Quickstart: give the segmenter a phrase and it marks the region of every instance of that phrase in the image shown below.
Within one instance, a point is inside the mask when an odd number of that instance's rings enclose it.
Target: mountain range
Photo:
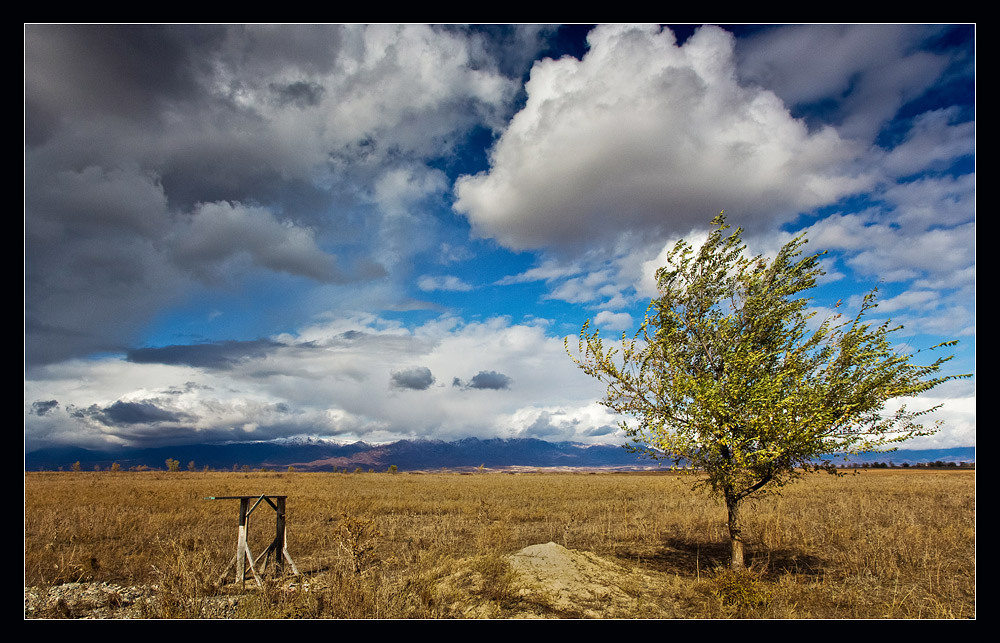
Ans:
[[[365,470],[384,471],[393,464],[401,471],[486,468],[535,467],[592,468],[630,470],[655,469],[670,465],[626,450],[619,445],[587,445],[571,442],[549,442],[537,439],[489,439],[468,438],[457,441],[423,440],[405,440],[379,445],[358,442],[346,444],[316,439],[216,444],[197,444],[164,447],[103,450],[93,450],[76,447],[52,447],[25,453],[25,471],[69,469],[78,461],[82,470],[107,469],[115,462],[123,469],[143,467],[163,470],[167,459],[177,460],[184,469],[191,461],[196,469],[218,469],[265,468],[284,470],[291,466],[300,471]],[[849,456],[847,463],[891,462],[896,465],[941,462],[975,462],[975,446],[944,449],[910,450]]]

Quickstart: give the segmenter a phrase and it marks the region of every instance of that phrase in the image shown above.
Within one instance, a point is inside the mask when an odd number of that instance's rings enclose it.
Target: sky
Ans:
[[[617,417],[599,403],[605,388],[576,367],[563,348],[589,318],[608,337],[635,333],[657,288],[653,276],[676,241],[705,239],[711,219],[723,209],[753,254],[769,255],[802,232],[826,270],[809,302],[816,319],[857,310],[864,295],[877,286],[880,304],[870,318],[904,326],[891,336],[899,350],[911,353],[958,339],[944,374],[975,373],[975,28],[971,25],[501,26],[24,25],[24,419],[26,451],[60,444],[96,448],[298,438],[383,442],[401,439],[528,438],[623,444]],[[914,409],[940,405],[941,432],[906,444],[911,448],[974,446],[976,377],[948,382],[907,404]],[[924,364],[940,353],[922,352],[913,359]]]

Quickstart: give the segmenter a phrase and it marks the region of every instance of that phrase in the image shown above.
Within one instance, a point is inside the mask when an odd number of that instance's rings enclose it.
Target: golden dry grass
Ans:
[[[697,618],[746,617],[785,618],[967,618],[975,616],[975,471],[880,470],[842,478],[814,474],[744,510],[752,573],[737,577],[722,571],[727,555],[725,512],[720,503],[693,488],[690,476],[627,474],[407,474],[86,472],[25,474],[25,586],[82,581],[156,585],[162,599],[145,615],[156,617],[200,616],[202,600],[236,590],[220,587],[215,580],[235,551],[237,501],[204,501],[205,496],[287,494],[288,548],[312,590],[292,592],[279,583],[241,594],[238,617],[347,617],[366,618],[511,616],[528,612],[546,616],[577,615],[521,603],[503,557],[529,545],[552,541],[569,548],[596,553],[651,581],[636,581],[634,617]],[[260,552],[273,536],[273,511],[260,507],[251,522],[251,551]]]

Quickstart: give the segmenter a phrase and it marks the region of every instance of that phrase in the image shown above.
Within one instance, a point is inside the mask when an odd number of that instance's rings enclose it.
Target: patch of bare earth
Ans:
[[[163,609],[158,586],[124,586],[103,582],[73,582],[44,588],[24,587],[24,618],[122,619],[146,618],[160,613]],[[240,599],[236,596],[207,597],[199,601],[198,616],[202,618],[229,618],[233,616]]]
[[[528,546],[507,558],[515,575],[519,595],[531,602],[546,605],[556,613],[591,618],[634,617],[643,610],[642,599],[645,590],[653,586],[653,579],[637,572],[628,570],[615,563],[589,552],[571,550],[554,543]]]
[[[571,550],[552,542],[529,546],[503,558],[504,568],[499,574],[493,566],[471,563],[466,570],[444,580],[439,587],[444,593],[451,593],[451,611],[466,618],[628,618],[669,616],[661,604],[651,604],[650,598],[659,594],[664,581],[625,567],[590,552]],[[467,591],[453,591],[459,587],[465,587]]]

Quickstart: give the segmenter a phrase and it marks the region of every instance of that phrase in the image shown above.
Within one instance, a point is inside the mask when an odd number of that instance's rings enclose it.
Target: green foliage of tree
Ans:
[[[643,325],[631,340],[623,332],[619,347],[605,343],[587,321],[580,332],[578,355],[569,354],[584,371],[608,385],[602,404],[634,420],[620,424],[633,443],[628,448],[706,473],[704,484],[725,502],[728,511],[732,568],[744,568],[740,508],[746,497],[782,487],[806,471],[824,470],[836,474],[833,455],[891,451],[903,440],[936,432],[938,426],[924,427],[922,416],[936,409],[887,411],[885,403],[895,398],[916,396],[954,377],[937,375],[949,355],[924,366],[912,364],[913,355],[895,352],[888,338],[900,327],[866,322],[866,317],[876,306],[876,289],[867,295],[853,319],[837,315],[813,327],[804,292],[814,287],[822,272],[819,255],[801,256],[806,237],[800,235],[785,245],[773,260],[746,257],[741,228],[727,236],[724,214],[717,216],[707,241],[697,250],[682,240],[668,254],[668,264],[656,272],[659,296],[652,300]]]
[[[82,467],[80,461],[76,461],[72,466],[72,471],[77,472],[81,471]]]
[[[180,469],[180,464],[178,460],[170,458],[166,458],[165,462],[168,472],[178,472]]]

